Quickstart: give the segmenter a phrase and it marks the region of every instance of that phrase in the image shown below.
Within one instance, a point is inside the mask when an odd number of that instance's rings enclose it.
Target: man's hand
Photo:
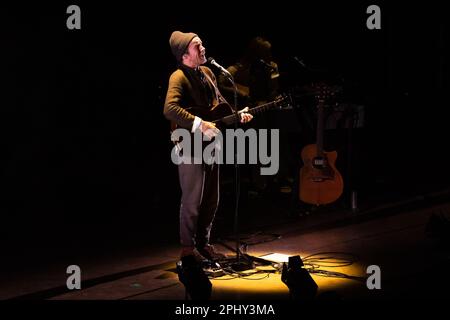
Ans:
[[[201,123],[200,128],[201,132],[205,135],[210,139],[211,139],[217,135],[220,131],[216,127],[214,123],[202,120]]]
[[[242,110],[241,111],[240,115],[241,119],[241,123],[246,123],[252,120],[253,118],[253,116],[249,113],[247,113],[249,109],[248,107],[247,107]]]

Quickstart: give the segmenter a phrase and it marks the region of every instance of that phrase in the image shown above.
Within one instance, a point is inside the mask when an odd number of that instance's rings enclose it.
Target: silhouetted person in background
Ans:
[[[277,63],[272,60],[271,43],[267,40],[261,37],[256,37],[251,40],[242,57],[239,61],[227,68],[232,75],[237,86],[238,98],[238,104],[242,106],[249,104],[254,105],[273,100],[278,94],[278,81],[279,75]],[[223,77],[219,77],[219,84],[222,91],[229,101],[233,101],[233,87],[229,81]]]
[[[272,45],[267,39],[258,36],[252,39],[245,50],[243,56],[234,64],[226,68],[232,75],[236,84],[238,101],[237,102],[239,107],[249,106],[257,106],[275,100],[280,93],[280,75],[278,64],[273,60],[272,53]],[[261,176],[260,174],[259,165],[249,165],[249,170],[243,170],[247,175],[250,182],[250,189],[257,194],[261,193],[275,187],[279,191],[292,190],[288,185],[292,183],[293,179],[291,178],[292,158],[289,149],[286,132],[283,127],[283,117],[275,117],[282,120],[274,121],[273,113],[278,111],[270,111],[267,113],[259,114],[252,122],[252,127],[259,129],[280,129],[280,168],[279,172],[275,177]],[[234,88],[230,81],[223,76],[219,77],[219,84],[228,101],[234,101]]]

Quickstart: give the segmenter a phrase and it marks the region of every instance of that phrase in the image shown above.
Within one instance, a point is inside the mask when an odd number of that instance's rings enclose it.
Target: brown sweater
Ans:
[[[164,108],[164,114],[167,119],[175,123],[179,126],[186,129],[191,130],[195,117],[196,116],[186,110],[188,107],[196,107],[205,108],[209,110],[219,102],[214,87],[206,78],[202,82],[200,73],[191,68],[184,66],[180,66],[170,77],[168,87]],[[200,66],[201,70],[212,80],[217,87],[216,79],[213,73],[208,67]]]

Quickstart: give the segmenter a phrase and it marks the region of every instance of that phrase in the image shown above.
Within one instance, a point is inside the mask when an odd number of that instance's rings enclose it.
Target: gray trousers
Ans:
[[[193,246],[202,247],[209,243],[210,233],[215,214],[218,208],[219,196],[219,164],[212,165],[200,164],[185,164],[183,163],[178,165],[179,179],[182,192],[180,211],[180,241],[182,246]]]

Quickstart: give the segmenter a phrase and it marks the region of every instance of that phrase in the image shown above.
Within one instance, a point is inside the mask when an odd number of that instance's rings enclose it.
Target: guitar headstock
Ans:
[[[330,90],[329,86],[323,84],[318,86],[318,91],[316,97],[318,103],[323,104],[327,101],[333,96],[333,92]]]
[[[292,108],[294,104],[293,102],[292,95],[289,93],[285,93],[278,95],[273,102],[275,103],[275,105],[281,109],[284,108]]]
[[[313,86],[316,88],[316,95],[315,95],[319,105],[323,105],[328,101],[334,97],[341,89],[341,88],[336,86],[332,86],[322,83],[320,83]]]

